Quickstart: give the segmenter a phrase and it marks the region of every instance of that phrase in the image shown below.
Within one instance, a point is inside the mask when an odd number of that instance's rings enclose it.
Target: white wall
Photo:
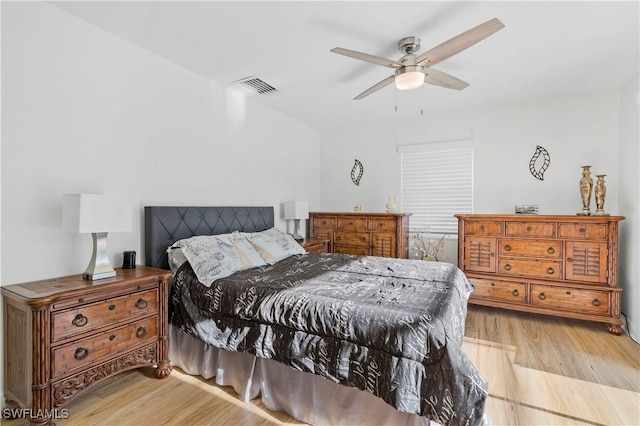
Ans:
[[[121,265],[123,250],[137,250],[139,262],[143,259],[142,206],[180,204],[221,205],[273,205],[278,216],[281,202],[293,199],[309,200],[312,209],[319,207],[319,169],[320,135],[316,130],[207,80],[44,3],[38,2],[2,2],[2,285],[83,272],[91,255],[91,236],[63,232],[60,227],[62,194],[82,192],[125,195],[133,199],[136,214],[132,233],[110,233],[108,244],[112,265]]]
[[[640,256],[640,146],[639,74],[637,74],[621,88],[620,116],[620,141],[619,162],[620,166],[619,205],[620,213],[626,216],[626,220],[620,224],[620,284],[623,289],[622,298],[622,310],[627,316],[627,328],[630,334],[636,341],[640,342],[640,264],[638,260]]]

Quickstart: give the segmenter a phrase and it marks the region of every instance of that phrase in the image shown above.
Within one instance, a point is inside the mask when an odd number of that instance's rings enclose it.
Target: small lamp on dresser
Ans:
[[[64,194],[63,199],[62,226],[64,230],[79,233],[91,233],[93,238],[93,253],[90,261],[83,275],[83,279],[97,280],[116,276],[115,271],[109,262],[107,250],[107,238],[108,232],[124,232],[131,231],[132,219],[132,208],[130,202],[123,197],[91,194]]]
[[[302,241],[304,237],[300,235],[300,219],[308,219],[309,215],[309,211],[308,202],[300,201],[291,201],[284,203],[284,219],[289,220],[294,220],[294,231],[293,236],[296,241]]]

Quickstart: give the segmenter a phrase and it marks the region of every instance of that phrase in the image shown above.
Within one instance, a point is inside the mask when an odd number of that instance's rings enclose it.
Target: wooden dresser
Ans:
[[[171,373],[171,366],[168,357],[168,282],[172,274],[165,270],[139,266],[133,269],[116,269],[116,277],[93,281],[82,279],[81,275],[70,276],[2,287],[4,318],[4,394],[9,406],[25,408],[30,417],[30,422],[36,424],[51,424],[56,412],[77,396],[102,380],[123,371],[142,366],[155,365],[157,378],[165,378]]]
[[[328,239],[328,252],[359,255],[368,255],[386,257],[408,258],[408,231],[410,214],[394,213],[316,212],[309,212],[310,238]]]
[[[476,304],[608,323],[609,332],[618,335],[622,333],[620,314],[620,289],[618,285],[618,222],[625,218],[618,216],[484,215],[456,215],[459,221],[458,236],[458,264],[476,288],[468,302]]]

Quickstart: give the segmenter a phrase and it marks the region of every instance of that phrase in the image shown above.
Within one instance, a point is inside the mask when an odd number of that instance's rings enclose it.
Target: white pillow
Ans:
[[[191,265],[199,281],[208,287],[216,280],[230,275],[237,271],[266,264],[265,262],[251,245],[229,234],[210,236],[197,236],[178,241],[174,245],[181,248],[184,255]]]
[[[262,258],[269,264],[274,264],[279,261],[294,255],[301,254],[305,254],[306,250],[299,244],[295,240],[291,235],[274,228],[263,231],[249,234],[244,234],[249,242],[253,245]]]
[[[182,264],[187,261],[187,260],[181,248],[176,246],[172,246],[167,249],[168,261],[171,271],[175,273]]]

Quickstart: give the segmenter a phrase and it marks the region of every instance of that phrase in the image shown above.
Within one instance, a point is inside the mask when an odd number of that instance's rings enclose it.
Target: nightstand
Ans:
[[[168,283],[172,275],[170,271],[142,266],[131,269],[116,269],[116,277],[93,281],[82,279],[81,274],[2,287],[4,318],[4,386],[5,398],[9,406],[30,409],[30,423],[47,425],[52,423],[51,416],[73,399],[103,380],[121,372],[143,366],[155,365],[155,376],[163,379],[171,373],[171,365],[168,356]]]
[[[329,239],[306,239],[300,243],[306,251],[311,252],[325,253],[328,251],[328,247]]]

